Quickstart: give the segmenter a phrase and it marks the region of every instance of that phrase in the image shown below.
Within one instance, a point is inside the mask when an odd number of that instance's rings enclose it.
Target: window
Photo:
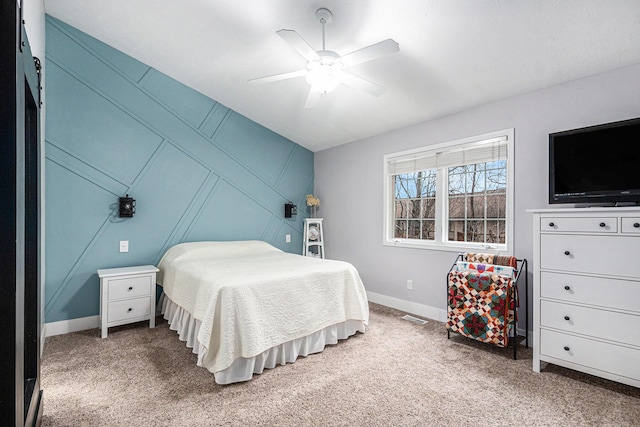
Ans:
[[[513,233],[512,229],[513,213],[512,202],[513,129],[388,155],[384,158],[385,174],[385,222],[384,241],[386,245],[452,250],[469,250],[492,249],[507,251],[512,247]]]

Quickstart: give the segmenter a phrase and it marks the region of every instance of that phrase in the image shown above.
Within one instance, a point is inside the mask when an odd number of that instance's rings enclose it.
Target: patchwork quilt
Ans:
[[[501,347],[508,347],[510,329],[515,321],[514,292],[514,275],[515,271],[512,267],[483,264],[472,262],[458,262],[449,274],[448,279],[448,318],[446,327],[450,330],[480,341],[494,344]]]

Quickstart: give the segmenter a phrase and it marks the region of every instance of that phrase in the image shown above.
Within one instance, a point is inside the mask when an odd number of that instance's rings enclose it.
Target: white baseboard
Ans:
[[[429,306],[400,299],[383,295],[370,292],[367,292],[368,299],[372,302],[409,313],[418,315],[426,318],[443,322],[447,322],[447,311]],[[532,331],[529,331],[529,347],[534,346]],[[524,337],[525,335],[525,329],[518,328],[518,335]]]
[[[446,310],[441,309],[376,293],[367,292],[368,301],[375,303],[430,319],[445,322],[447,321],[447,314]],[[46,323],[44,336],[48,337],[58,335],[96,328],[100,328],[100,317],[97,315],[87,317],[56,322]],[[530,347],[531,347],[533,335],[529,332]],[[518,330],[520,335],[524,336],[524,330]]]
[[[367,296],[369,301],[399,310],[431,319],[443,322],[446,322],[447,318],[446,310],[440,309],[422,304],[417,303],[383,295],[370,292],[367,292]]]
[[[46,323],[45,326],[45,336],[47,337],[96,328],[100,328],[100,319],[99,315],[68,320]]]

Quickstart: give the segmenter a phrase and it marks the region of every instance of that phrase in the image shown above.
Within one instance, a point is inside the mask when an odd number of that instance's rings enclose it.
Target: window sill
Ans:
[[[398,240],[386,240],[382,242],[384,246],[429,250],[456,252],[488,253],[499,254],[510,253],[506,244],[495,244],[491,245],[487,244],[451,243],[421,242],[414,242],[400,239]]]

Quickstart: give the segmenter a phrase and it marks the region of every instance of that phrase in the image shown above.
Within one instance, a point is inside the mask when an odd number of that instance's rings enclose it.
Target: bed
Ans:
[[[157,281],[163,289],[160,303],[163,316],[182,341],[198,355],[197,364],[213,373],[216,383],[227,384],[249,380],[267,368],[294,362],[298,357],[323,351],[325,346],[365,331],[369,316],[367,296],[356,268],[347,262],[308,257],[286,253],[263,241],[231,241],[227,242],[195,242],[179,244],[170,248],[160,260]]]

